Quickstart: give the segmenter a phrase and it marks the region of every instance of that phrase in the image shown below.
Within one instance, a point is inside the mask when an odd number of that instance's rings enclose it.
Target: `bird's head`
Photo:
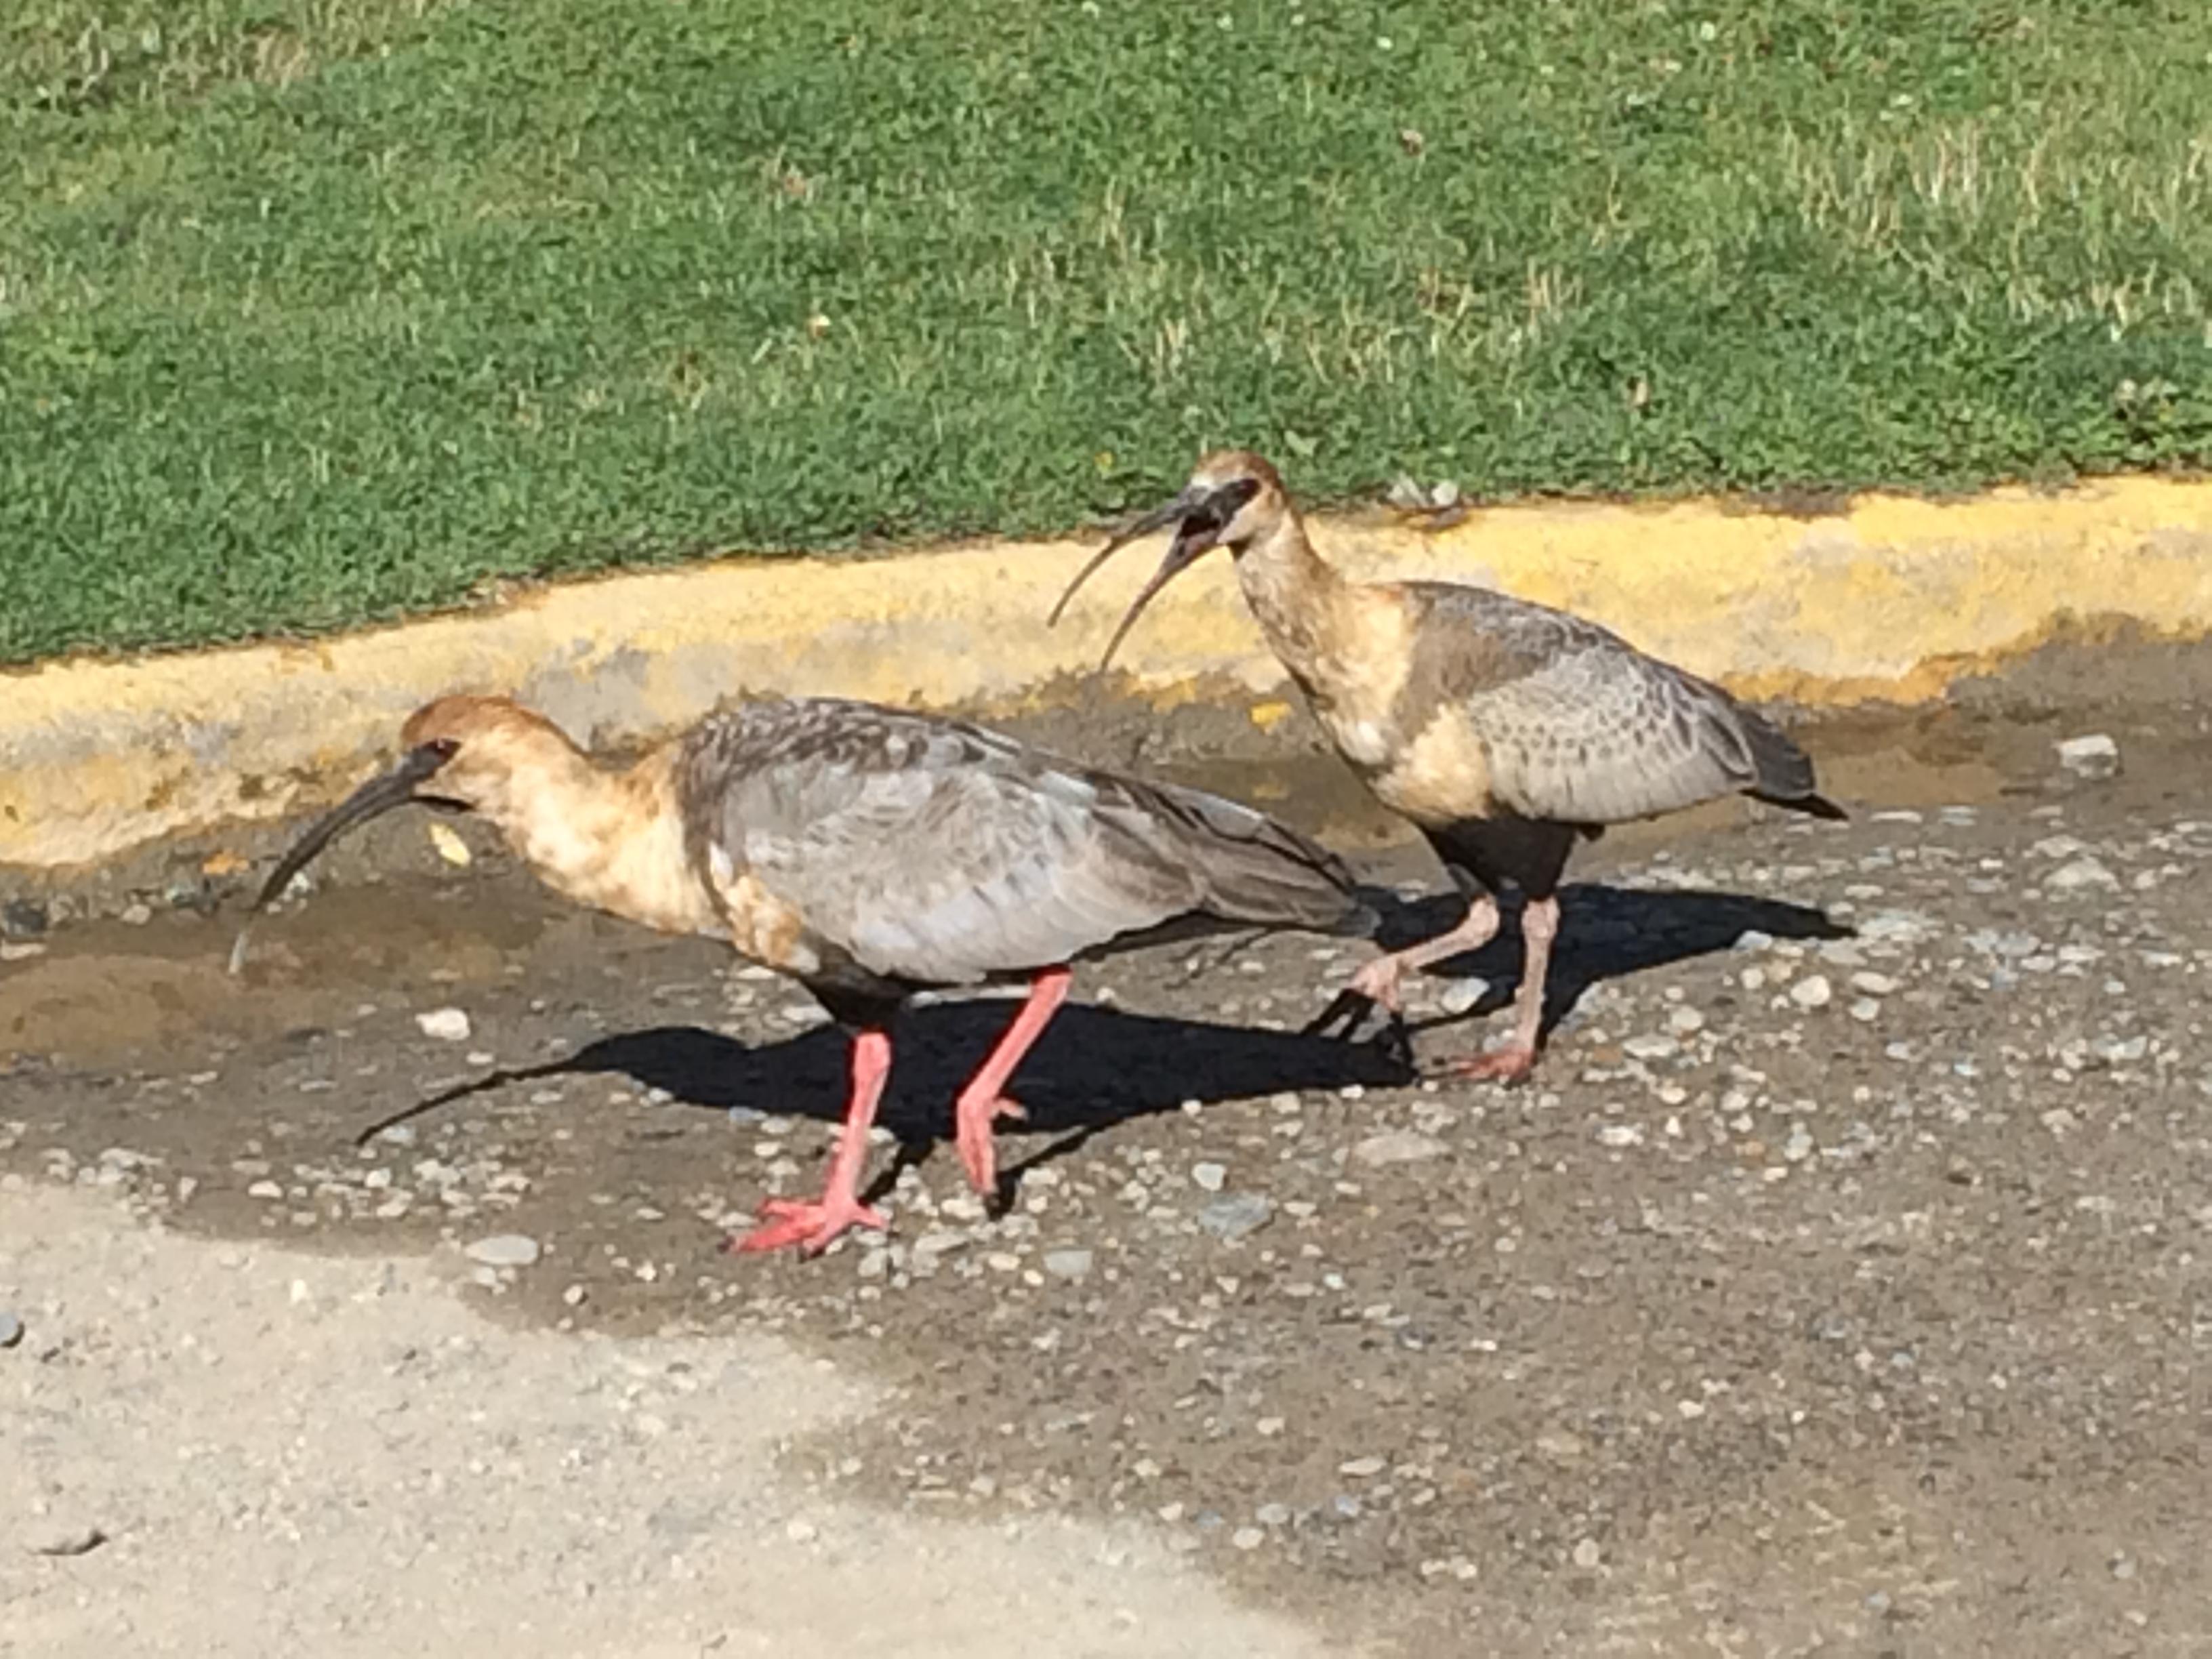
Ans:
[[[1200,460],[1182,492],[1121,530],[1077,574],[1051,612],[1048,625],[1055,624],[1077,591],[1117,550],[1138,538],[1173,524],[1176,534],[1158,568],[1133,601],[1110,639],[1099,665],[1103,672],[1146,606],[1169,582],[1212,548],[1226,547],[1235,557],[1282,520],[1291,509],[1279,476],[1268,461],[1251,452],[1232,450],[1212,453]]]
[[[253,902],[256,914],[270,903],[316,856],[345,832],[402,805],[418,804],[448,811],[486,811],[498,817],[514,798],[517,779],[555,753],[574,754],[567,738],[547,720],[507,698],[457,696],[438,699],[416,710],[402,727],[400,757],[308,828],[279,862]]]

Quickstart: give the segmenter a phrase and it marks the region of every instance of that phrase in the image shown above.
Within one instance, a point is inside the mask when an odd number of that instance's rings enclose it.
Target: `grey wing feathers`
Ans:
[[[1609,630],[1571,615],[1482,589],[1423,584],[1431,630],[1443,640],[1480,636],[1487,647],[1456,690],[1486,747],[1492,794],[1508,808],[1526,817],[1601,825],[1660,814],[1741,791],[1790,804],[1816,803],[1812,763],[1778,728],[1712,684],[1639,652]]]
[[[1321,927],[1342,923],[1353,907],[1348,874],[1327,851],[1249,810],[1189,792],[1158,788],[1060,763],[981,727],[867,705],[827,699],[755,704],[713,719],[693,734],[685,792],[705,837],[801,915],[808,928],[874,973],[926,983],[956,983],[1061,963],[1124,933],[1149,930],[1194,911],[1268,924]]]
[[[1085,775],[1121,798],[1113,812],[1127,835],[1173,861],[1194,884],[1198,911],[1225,921],[1321,931],[1358,931],[1374,919],[1353,897],[1354,879],[1342,860],[1321,844],[1252,808],[1204,792],[1092,773]]]

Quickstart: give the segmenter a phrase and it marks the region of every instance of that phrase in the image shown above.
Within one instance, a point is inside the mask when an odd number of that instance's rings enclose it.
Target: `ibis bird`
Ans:
[[[1497,894],[1515,888],[1521,895],[1523,966],[1510,1041],[1453,1071],[1510,1081],[1527,1075],[1536,1060],[1550,952],[1559,927],[1558,884],[1577,836],[1595,840],[1608,824],[1661,815],[1736,792],[1826,819],[1845,816],[1819,793],[1809,758],[1773,724],[1705,680],[1639,652],[1615,634],[1576,616],[1483,588],[1439,581],[1351,582],[1318,556],[1274,468],[1257,454],[1231,451],[1205,457],[1180,495],[1117,534],[1079,570],[1051,614],[1055,623],[1075,592],[1121,545],[1172,524],[1176,533],[1162,562],[1126,611],[1101,660],[1102,672],[1153,596],[1212,547],[1229,549],[1248,607],[1335,747],[1377,799],[1421,830],[1470,902],[1462,921],[1445,933],[1363,964],[1349,993],[1400,1017],[1402,975],[1484,945],[1501,927]]]
[[[1255,927],[1356,934],[1374,925],[1343,862],[1306,836],[1230,799],[1078,766],[971,724],[839,699],[768,701],[723,709],[618,769],[598,764],[542,715],[502,697],[449,696],[421,708],[404,725],[400,759],[312,826],[273,870],[254,905],[257,914],[336,836],[409,801],[481,814],[550,887],[569,898],[665,932],[711,935],[798,981],[852,1034],[849,1102],[820,1200],[768,1201],[760,1224],[732,1248],[818,1251],[848,1228],[888,1224],[859,1194],[870,1128],[890,1066],[892,1016],[917,991],[1026,980],[1027,1000],[955,1103],[957,1150],[975,1189],[994,1191],[994,1121],[1022,1114],[1005,1091],[1011,1077],[1069,991],[1071,961],[1177,933]]]

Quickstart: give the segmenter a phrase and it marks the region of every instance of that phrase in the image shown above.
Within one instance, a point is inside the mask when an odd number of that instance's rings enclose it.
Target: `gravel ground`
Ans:
[[[173,1606],[236,1547],[285,1583],[210,1652],[290,1652],[315,1618],[344,1619],[360,1649],[472,1651],[578,1574],[607,1587],[609,1620],[515,1652],[742,1652],[758,1631],[854,1632],[848,1601],[966,1651],[1174,1652],[1163,1617],[1211,1652],[2148,1655],[2212,1652],[2203,1349],[2212,1335],[2212,1060],[2203,996],[2212,966],[2212,740],[2198,709],[2172,705],[2045,729],[1939,720],[1826,733],[1817,747],[1855,822],[1812,825],[1734,805],[1608,838],[1576,866],[1545,1068],[1522,1090],[1419,1079],[1380,1049],[1296,1036],[1365,949],[1293,938],[1165,949],[1096,968],[1014,1085],[1033,1118],[1004,1141],[1011,1200],[987,1214],[942,1145],[948,1097],[1010,1012],[1003,1001],[926,1007],[904,1027],[878,1169],[896,1230],[811,1262],[726,1258],[712,1247],[763,1194],[812,1189],[842,1099],[842,1042],[796,991],[715,951],[552,905],[492,856],[437,873],[421,821],[385,826],[389,880],[329,888],[266,926],[243,985],[220,975],[228,927],[183,909],[58,928],[0,965],[0,1170],[7,1171],[0,1392],[34,1427],[7,1451],[0,1650],[106,1653],[163,1624],[204,1635],[214,1603]],[[1226,781],[1355,843],[1377,881],[1430,891],[1433,869],[1310,772],[1249,766]],[[1431,1060],[1477,1046],[1510,991],[1518,944],[1504,941],[1423,985],[1417,1043]],[[591,1401],[635,1366],[694,1378],[649,1446]],[[351,1583],[349,1559],[407,1569],[412,1534],[460,1503],[441,1578],[410,1594]],[[991,1579],[989,1605],[963,1613],[902,1565],[923,1537]],[[275,1406],[261,1463],[195,1455],[221,1423],[252,1417],[256,1388]],[[2119,738],[2118,776],[2067,771],[2052,743],[2099,729]],[[848,1621],[813,1625],[777,1600],[787,1583]],[[324,1443],[301,1391],[359,1420]],[[791,1492],[839,1519],[787,1536]],[[588,1475],[544,1467],[548,1443],[579,1446]],[[318,1493],[313,1524],[258,1490]],[[438,1504],[393,1495],[430,1467]],[[691,1531],[654,1532],[665,1493]],[[228,1372],[191,1349],[212,1329]]]

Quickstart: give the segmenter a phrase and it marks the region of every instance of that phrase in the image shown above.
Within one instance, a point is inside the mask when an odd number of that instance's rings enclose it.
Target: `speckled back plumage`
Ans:
[[[705,720],[685,738],[678,787],[695,860],[710,882],[748,876],[802,919],[810,937],[876,977],[908,984],[963,984],[1063,963],[1120,939],[1194,915],[1231,924],[1347,932],[1365,922],[1342,861],[1314,842],[1249,808],[1198,792],[1151,784],[1073,765],[969,724],[842,700],[815,699],[749,704]]]
[[[1814,811],[1834,811],[1814,794],[1814,769],[1805,755],[1774,726],[1713,684],[1642,653],[1605,628],[1561,611],[1485,589],[1438,582],[1415,582],[1399,586],[1414,615],[1415,659],[1401,696],[1407,703],[1462,710],[1487,753],[1490,793],[1499,806],[1525,817],[1596,826],[1661,814],[1740,791]]]

